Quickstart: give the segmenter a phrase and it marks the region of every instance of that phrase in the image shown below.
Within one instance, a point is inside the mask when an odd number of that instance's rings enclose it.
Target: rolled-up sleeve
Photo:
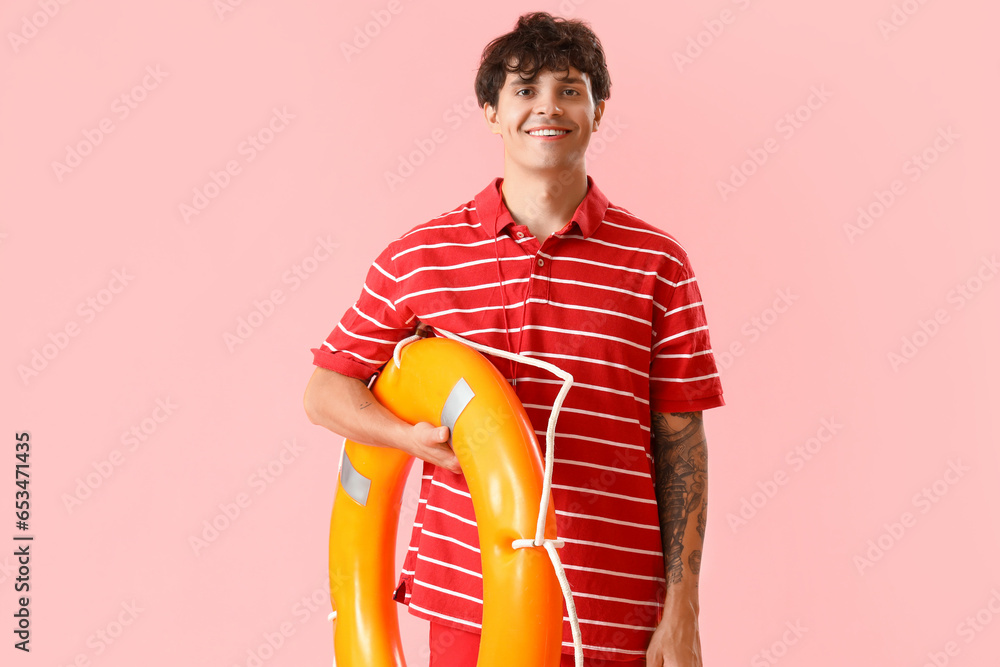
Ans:
[[[686,254],[681,254],[682,264],[666,276],[661,276],[655,301],[664,307],[654,322],[650,370],[650,408],[652,412],[676,413],[697,411],[724,405],[722,386],[712,348],[701,292]]]

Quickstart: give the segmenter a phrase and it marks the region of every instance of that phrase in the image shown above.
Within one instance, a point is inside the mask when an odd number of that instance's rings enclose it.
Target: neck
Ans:
[[[527,227],[532,234],[541,241],[563,228],[570,220],[587,193],[587,180],[585,167],[581,165],[579,169],[569,172],[565,170],[527,173],[507,165],[501,187],[503,199],[515,222]]]

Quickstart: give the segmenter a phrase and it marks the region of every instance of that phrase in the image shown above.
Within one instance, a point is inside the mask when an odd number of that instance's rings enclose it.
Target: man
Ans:
[[[398,420],[374,399],[366,384],[392,354],[395,343],[421,327],[449,331],[479,343],[552,362],[573,374],[575,381],[558,419],[553,486],[559,536],[567,542],[561,553],[579,614],[587,664],[701,667],[697,588],[707,509],[707,462],[702,410],[724,404],[699,292],[687,255],[674,238],[609,202],[586,172],[585,151],[602,118],[611,87],[601,44],[586,24],[537,13],[521,16],[515,29],[486,46],[475,87],[488,127],[504,141],[504,174],[471,200],[407,232],[387,247],[373,263],[361,295],[313,357],[317,366],[304,399],[310,420],[352,440],[401,449],[425,461],[419,510],[395,598],[430,623],[431,667],[475,666],[482,615],[482,583],[474,514],[458,461],[448,444],[448,429],[425,423],[411,425]],[[559,381],[539,369],[494,358],[495,365],[513,385],[542,441]],[[568,623],[564,623],[563,665],[571,665],[573,646]]]

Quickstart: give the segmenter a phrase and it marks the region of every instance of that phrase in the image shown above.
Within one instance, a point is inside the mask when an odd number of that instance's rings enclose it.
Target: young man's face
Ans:
[[[604,101],[594,104],[588,75],[571,66],[568,72],[540,71],[533,80],[525,81],[518,72],[509,73],[499,93],[497,106],[485,105],[485,117],[492,132],[501,135],[504,143],[506,160],[528,171],[583,170],[585,153],[592,134],[597,128],[605,105]]]

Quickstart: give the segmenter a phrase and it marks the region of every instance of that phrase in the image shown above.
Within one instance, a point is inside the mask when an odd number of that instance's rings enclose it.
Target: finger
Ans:
[[[443,462],[443,467],[455,474],[462,474],[461,467],[457,457],[449,448],[446,453]]]

